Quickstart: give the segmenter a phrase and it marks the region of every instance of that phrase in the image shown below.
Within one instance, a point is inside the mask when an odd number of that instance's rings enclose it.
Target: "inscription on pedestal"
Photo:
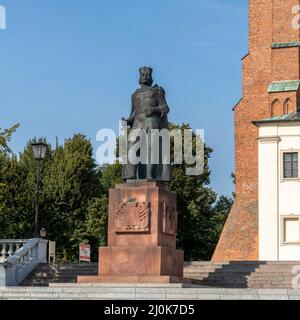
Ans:
[[[115,231],[118,233],[140,233],[149,232],[150,230],[151,202],[122,202],[116,204],[115,215],[114,214],[115,222]]]
[[[177,231],[177,213],[175,207],[173,207],[169,205],[165,202],[162,203],[163,224],[163,233],[166,233],[172,235],[176,235]]]

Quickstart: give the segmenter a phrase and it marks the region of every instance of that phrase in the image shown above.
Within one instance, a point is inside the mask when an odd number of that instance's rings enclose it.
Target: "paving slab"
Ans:
[[[89,300],[93,299],[100,300],[106,299],[111,300],[161,300],[170,299],[183,300],[187,299],[192,300],[255,300],[300,300],[300,290],[282,289],[243,289],[221,288],[183,288],[166,285],[157,287],[157,285],[152,286],[148,284],[143,286],[135,284],[135,286],[126,284],[126,286],[121,285],[117,286],[115,283],[112,287],[106,286],[72,286],[60,287],[56,286],[52,287],[14,287],[0,288],[0,300],[4,300],[9,299],[13,300],[17,299],[48,300],[52,299],[63,300]]]
[[[274,294],[272,295],[273,294],[270,294],[266,295],[259,295],[261,301],[262,300],[289,300],[289,296],[287,295]]]
[[[220,300],[259,300],[259,295],[254,295],[256,294],[250,295],[252,294],[239,294],[241,295],[235,294],[221,294],[220,296]]]

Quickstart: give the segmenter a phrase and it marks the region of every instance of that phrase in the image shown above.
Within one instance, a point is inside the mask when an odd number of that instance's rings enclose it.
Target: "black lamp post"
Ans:
[[[33,143],[31,144],[33,149],[34,157],[37,163],[36,173],[37,177],[36,188],[36,201],[35,212],[34,231],[34,235],[35,237],[39,237],[39,228],[38,224],[39,210],[39,202],[40,188],[41,172],[40,165],[40,161],[44,159],[48,146],[47,144],[43,143]]]
[[[43,228],[40,230],[40,234],[41,238],[46,238],[47,234],[47,232],[45,228]]]

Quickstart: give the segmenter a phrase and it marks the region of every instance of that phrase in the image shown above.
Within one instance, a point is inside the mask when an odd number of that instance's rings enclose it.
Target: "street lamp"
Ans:
[[[37,163],[36,173],[37,177],[36,184],[36,202],[35,211],[34,232],[34,236],[37,237],[39,236],[38,226],[39,206],[40,183],[41,176],[40,161],[44,159],[48,146],[47,144],[43,143],[32,143],[31,145],[33,149],[34,157]]]
[[[47,234],[47,232],[45,228],[43,228],[40,230],[40,234],[41,238],[46,238]]]

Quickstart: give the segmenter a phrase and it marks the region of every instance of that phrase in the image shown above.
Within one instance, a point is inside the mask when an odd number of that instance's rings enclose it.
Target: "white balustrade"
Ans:
[[[47,245],[48,241],[43,239],[34,238],[29,240],[0,240],[0,245],[2,248],[0,255],[0,286],[15,286],[19,284],[22,280],[26,278],[33,269],[40,263],[47,263]]]
[[[6,261],[8,257],[10,257],[24,245],[27,241],[28,240],[20,240],[4,239],[0,239],[0,263],[2,263]]]

